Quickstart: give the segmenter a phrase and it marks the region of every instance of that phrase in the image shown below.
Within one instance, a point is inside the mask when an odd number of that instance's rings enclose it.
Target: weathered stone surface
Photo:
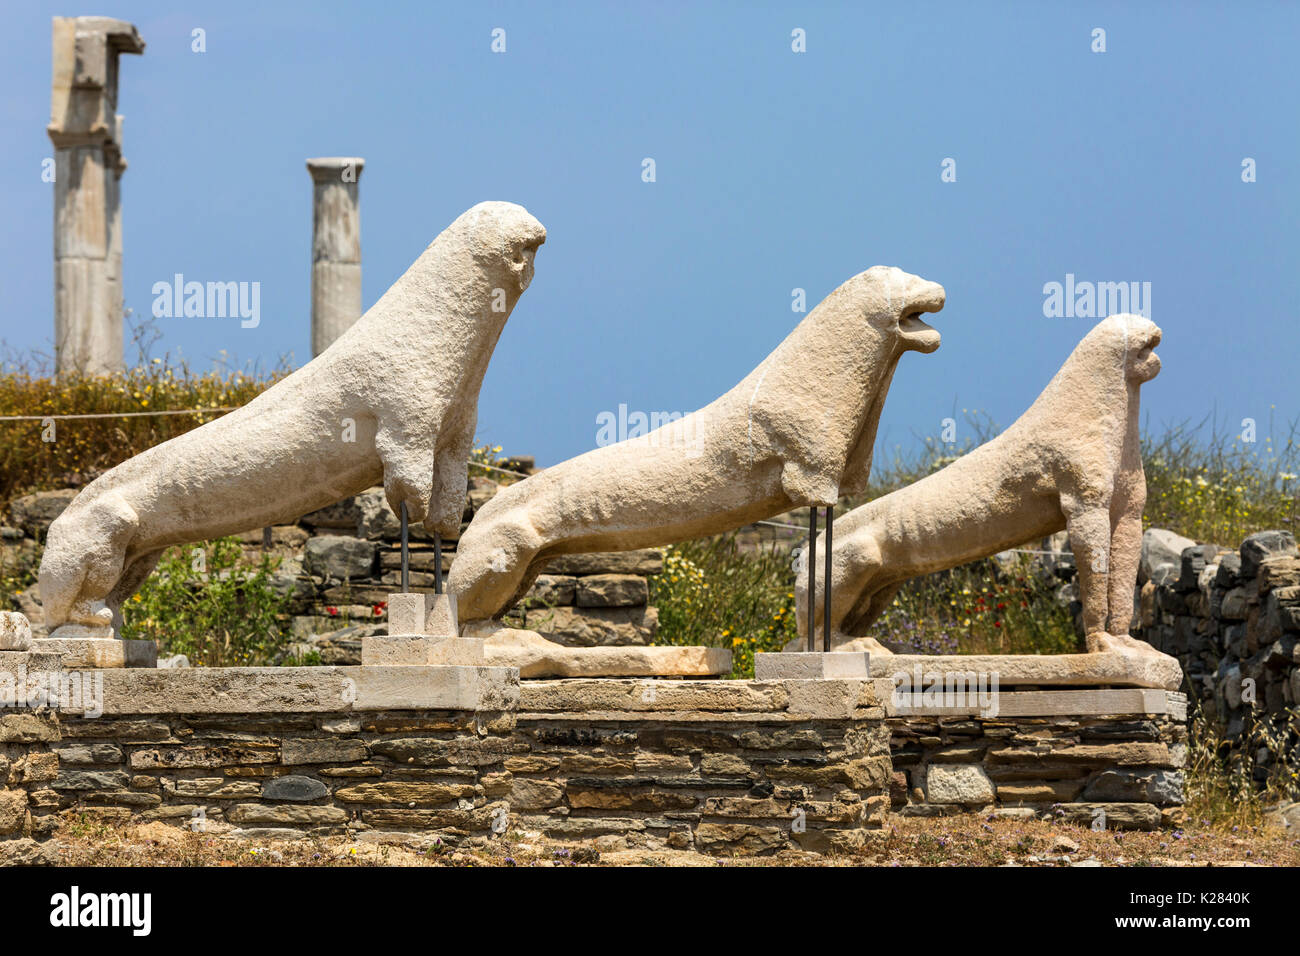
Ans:
[[[0,743],[23,743],[56,741],[60,738],[58,721],[51,716],[39,716],[32,714],[10,713],[0,715]]]
[[[361,157],[320,157],[307,160],[307,167],[313,181],[313,225],[311,311],[312,317],[311,336],[313,357],[318,356],[356,322],[362,313],[359,181],[365,162]]]
[[[1149,528],[1143,533],[1138,578],[1139,583],[1151,581],[1160,587],[1171,583],[1179,576],[1181,568],[1181,554],[1187,548],[1195,545],[1195,541],[1165,529]]]
[[[634,575],[600,574],[580,578],[577,583],[575,603],[580,607],[625,607],[646,605],[648,599],[648,585],[644,577]]]
[[[521,687],[520,708],[524,711],[590,712],[607,711],[729,711],[752,712],[782,710],[789,705],[789,695],[783,686],[743,681],[720,680],[662,681],[561,679],[532,681]]]
[[[398,781],[363,783],[335,790],[335,798],[348,803],[381,804],[395,803],[439,805],[475,795],[478,789],[472,784],[437,783]]]
[[[0,611],[0,651],[25,651],[29,649],[32,638],[31,624],[23,614],[11,611]]]
[[[780,653],[756,653],[755,658],[755,677],[759,680],[801,679],[806,680],[835,679],[857,679],[866,680],[869,676],[868,654],[864,653],[830,653],[797,651]]]
[[[506,628],[489,628],[465,632],[477,636],[486,635],[485,653],[487,662],[493,666],[518,668],[520,677],[712,676],[728,673],[731,668],[731,653],[718,648],[665,646],[657,647],[609,647],[569,648],[556,644],[534,631]]]
[[[695,846],[703,852],[715,854],[737,851],[758,854],[777,850],[787,843],[785,831],[774,826],[757,826],[738,824],[700,823],[695,830]]]
[[[10,501],[9,508],[12,524],[22,529],[29,538],[41,539],[50,525],[66,508],[78,493],[78,489],[58,489],[60,490],[42,491],[19,497]]]
[[[515,777],[508,799],[513,811],[529,811],[545,809],[559,805],[563,801],[564,791],[560,784],[547,780],[537,780]]]
[[[225,811],[225,817],[228,822],[241,826],[263,826],[340,825],[348,821],[348,813],[345,809],[329,806],[307,806],[278,804],[271,806],[250,803],[237,805]]]
[[[129,783],[129,777],[126,772],[118,770],[107,770],[105,771],[61,771],[59,775],[50,785],[55,791],[76,790],[126,789]]]
[[[21,832],[25,827],[27,814],[28,796],[25,791],[4,789],[0,791],[0,834],[7,835]]]
[[[123,751],[118,745],[103,743],[95,744],[74,744],[64,745],[57,748],[57,759],[59,763],[66,765],[120,763],[123,759]]]
[[[998,783],[996,790],[997,799],[1003,804],[1030,803],[1054,803],[1075,801],[1083,787],[1082,782],[1077,780],[1065,780],[1063,781],[1044,781],[1037,783]]]
[[[1104,819],[1106,829],[1135,830],[1151,831],[1160,828],[1162,818],[1160,809],[1148,803],[1063,803],[1053,808],[1057,818],[1064,822],[1090,827],[1097,821]]]
[[[321,763],[337,763],[364,760],[367,755],[367,749],[363,741],[352,739],[286,738],[281,742],[280,755],[280,762],[286,765],[299,765]]]
[[[270,779],[262,787],[260,796],[265,800],[306,802],[323,798],[329,794],[328,788],[319,781],[309,777],[298,775],[287,775]]]
[[[257,798],[261,793],[261,786],[254,781],[242,780],[227,780],[221,777],[204,777],[180,779],[163,783],[162,788],[168,795],[184,798],[236,799]],[[131,785],[135,788],[135,778]]]
[[[1286,557],[1295,557],[1298,553],[1295,538],[1291,531],[1274,531],[1257,532],[1244,539],[1240,546],[1241,566],[1241,577],[1252,578],[1256,576],[1263,562],[1271,558]]]
[[[1157,652],[1138,654],[1115,651],[1081,654],[1049,655],[908,655],[878,654],[866,643],[871,639],[858,639],[839,646],[838,651],[871,651],[870,665],[872,677],[885,678],[895,674],[911,675],[919,664],[923,672],[945,673],[949,672],[997,674],[1001,690],[1018,685],[1051,686],[1096,686],[1146,687],[1176,690],[1182,682],[1182,669],[1175,658]]]
[[[279,757],[278,749],[268,745],[217,744],[212,746],[192,745],[133,751],[129,759],[130,767],[135,770],[213,768],[276,763]]]
[[[483,640],[478,638],[438,637],[426,635],[393,634],[366,636],[362,643],[362,664],[366,666],[407,665],[421,666],[442,665],[467,666],[483,666],[486,661]]]
[[[1147,802],[1162,805],[1182,804],[1184,800],[1183,773],[1175,770],[1108,770],[1100,773],[1087,785],[1082,796],[1084,801]]]
[[[522,603],[527,607],[552,606],[568,606],[574,604],[576,596],[578,577],[566,575],[542,574],[537,577]]]
[[[926,799],[932,804],[959,804],[969,806],[983,806],[992,803],[994,798],[993,785],[981,767],[974,764],[936,764],[928,767],[925,776],[925,787]]]
[[[1147,765],[1161,767],[1173,766],[1173,758],[1167,745],[1162,742],[1123,742],[1103,745],[1085,744],[1060,746],[1049,749],[1031,749],[1013,747],[993,749],[988,753],[987,762],[990,766],[1013,764],[1044,766],[1076,764],[1127,766]]]
[[[583,647],[614,645],[643,645],[652,643],[658,629],[658,610],[652,607],[630,607],[584,608],[557,606],[529,611],[526,618],[529,628],[544,634],[551,640],[564,646]]]
[[[62,667],[66,670],[78,670],[108,668],[154,668],[157,661],[157,644],[151,640],[113,640],[109,629],[84,628],[78,625],[67,625],[58,632],[62,637],[34,638],[29,648],[33,654],[57,654],[62,656]]]
[[[632,574],[649,575],[661,573],[663,569],[663,553],[661,549],[654,548],[617,552],[562,555],[546,562],[545,566],[547,574],[556,575]]]
[[[377,546],[374,542],[349,536],[324,535],[310,538],[306,544],[305,565],[311,573],[338,580],[348,580],[370,577],[374,569],[377,553]]]

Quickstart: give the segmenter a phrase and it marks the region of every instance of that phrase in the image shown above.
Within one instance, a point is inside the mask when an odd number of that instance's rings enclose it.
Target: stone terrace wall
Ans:
[[[272,528],[271,551],[281,559],[274,585],[292,593],[290,632],[296,642],[291,651],[298,657],[315,650],[323,664],[359,665],[362,636],[386,632],[387,595],[400,588],[400,521],[388,506],[381,488],[374,488],[289,524]],[[506,617],[518,626],[527,626],[566,646],[643,645],[652,643],[658,628],[657,610],[649,604],[648,578],[663,570],[662,552],[651,550],[563,557],[553,560],[525,599]],[[70,489],[27,495],[10,503],[8,523],[0,531],[0,574],[11,575],[35,568],[47,528],[78,491]],[[410,584],[413,591],[433,591],[435,560],[432,537],[420,526],[410,527]],[[472,477],[461,530],[501,486],[487,478]],[[42,617],[35,593],[22,595],[19,609],[40,629]],[[256,557],[263,545],[263,529],[256,529],[239,536],[248,555]],[[449,569],[457,541],[445,539],[441,560],[444,573]],[[531,468],[531,458],[514,464],[515,468]]]
[[[1139,637],[1180,660],[1193,697],[1224,719],[1229,738],[1241,739],[1251,719],[1267,714],[1284,720],[1287,711],[1300,708],[1300,553],[1291,532],[1269,531],[1249,536],[1235,552],[1212,544],[1195,545],[1177,537],[1144,539],[1144,581],[1141,588]],[[1256,754],[1257,772],[1262,779],[1275,757],[1266,750]],[[1288,752],[1294,753],[1300,734],[1300,722],[1292,715]]]
[[[757,853],[793,844],[816,850],[857,845],[884,820],[890,767],[880,682],[582,681],[533,681],[519,710],[519,682],[501,669],[447,668],[478,674],[466,707],[412,706],[420,682],[409,668],[234,669],[207,677],[235,693],[203,694],[198,670],[118,671],[105,687],[106,712],[100,717],[45,712],[0,714],[0,747],[7,784],[0,792],[0,840],[49,837],[63,813],[115,824],[158,820],[251,839],[306,834],[421,833],[452,843],[515,829],[606,846],[690,847],[713,853]],[[336,685],[351,679],[363,685],[353,708],[339,706]],[[168,713],[184,696],[191,700],[189,713]],[[135,714],[124,691],[138,690]],[[443,692],[455,691],[460,682],[447,678]]]
[[[35,852],[63,815],[82,815],[111,824],[156,820],[247,838],[334,833],[383,840],[386,834],[420,834],[449,843],[490,838],[506,830],[603,847],[689,848],[713,854],[766,853],[792,846],[819,852],[856,848],[885,826],[889,809],[915,816],[971,811],[1061,817],[1091,825],[1101,811],[1109,829],[1177,825],[1186,747],[1181,694],[1139,689],[1003,693],[1004,716],[896,713],[890,680],[757,681],[600,679],[519,681],[509,669],[407,667],[102,670],[104,713],[0,712],[0,860]]]
[[[591,840],[599,845],[691,848],[704,853],[761,853],[794,846],[818,852],[859,846],[884,824],[890,775],[889,745],[881,694],[889,686],[883,681],[766,682],[712,681],[561,680],[524,682],[515,736],[527,749],[505,761],[513,779],[510,801],[520,826],[558,839]]]
[[[1107,828],[1151,830],[1181,823],[1187,736],[1181,695],[1170,695],[1173,706],[1165,713],[1089,716],[990,718],[967,717],[896,717],[889,720],[894,771],[891,792],[893,807],[900,815],[939,816],[969,810],[989,811],[1002,816],[1049,816],[1090,827],[1102,813]]]
[[[494,815],[508,813],[509,775],[503,771],[514,715],[440,710],[419,710],[383,713],[174,715],[61,719],[48,745],[57,758],[57,774],[29,796],[34,816],[68,810],[105,822],[164,820],[216,832],[239,830],[252,838],[280,828],[324,834],[359,828],[389,831],[436,831],[449,840],[490,834]]]

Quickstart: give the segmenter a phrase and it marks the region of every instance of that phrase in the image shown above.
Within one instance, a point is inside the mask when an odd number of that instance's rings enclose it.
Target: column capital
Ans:
[[[364,167],[365,159],[360,157],[319,157],[307,159],[306,166],[314,182],[319,184],[333,182],[357,182]]]
[[[50,125],[46,129],[57,148],[115,142],[118,132],[116,110],[118,78],[118,58],[121,53],[141,54],[145,45],[134,25],[125,21],[104,17],[54,17],[52,31],[52,56],[53,72]]]

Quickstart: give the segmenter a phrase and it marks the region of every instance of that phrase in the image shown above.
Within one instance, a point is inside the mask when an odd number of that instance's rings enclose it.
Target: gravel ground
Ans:
[[[1233,831],[1190,825],[1181,830],[1146,833],[1095,832],[1081,827],[1038,820],[1007,820],[971,814],[933,819],[891,817],[887,826],[858,851],[828,856],[790,851],[763,857],[712,857],[688,851],[627,849],[591,844],[562,843],[513,831],[487,843],[450,846],[432,838],[370,834],[299,839],[249,839],[192,831],[161,822],[112,827],[69,818],[49,842],[28,846],[28,861],[81,866],[558,866],[586,865],[681,866],[1168,866],[1300,865],[1300,832],[1268,826]]]

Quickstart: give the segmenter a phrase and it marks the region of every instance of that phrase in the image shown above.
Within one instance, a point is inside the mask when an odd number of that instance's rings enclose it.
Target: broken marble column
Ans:
[[[362,315],[359,179],[365,160],[358,157],[324,157],[307,160],[307,167],[313,179],[312,306],[312,355],[317,356]]]
[[[56,17],[53,21],[53,68],[51,120],[47,130],[55,148],[55,213],[54,218],[56,367],[59,372],[103,373],[122,369],[123,363],[123,319],[120,179],[127,166],[121,152],[122,117],[116,113],[119,54],[142,54],[145,45],[132,23],[105,17]]]

